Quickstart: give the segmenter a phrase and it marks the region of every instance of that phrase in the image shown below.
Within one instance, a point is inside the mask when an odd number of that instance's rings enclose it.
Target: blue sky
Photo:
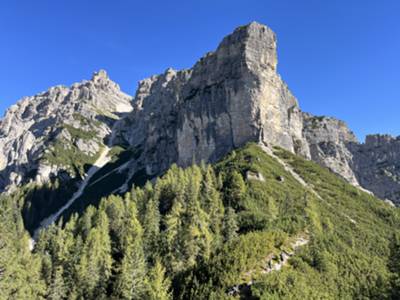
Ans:
[[[139,80],[170,67],[177,69],[190,67],[206,52],[215,49],[222,38],[236,27],[255,20],[269,26],[277,33],[279,62],[278,70],[298,99],[303,110],[317,114],[331,115],[345,120],[361,140],[369,133],[381,133],[400,134],[399,114],[400,110],[400,0],[337,0],[333,1],[315,0],[241,0],[172,0],[168,1],[100,0],[39,0],[3,0],[0,5],[0,115],[21,97],[35,94],[57,84],[68,84],[90,78],[93,71],[103,68],[107,70],[113,80],[119,83],[124,91],[133,94]]]

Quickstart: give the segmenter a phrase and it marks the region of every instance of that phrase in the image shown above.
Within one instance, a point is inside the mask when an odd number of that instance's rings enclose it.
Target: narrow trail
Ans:
[[[309,243],[309,238],[305,236],[298,236],[290,245],[291,250],[289,251],[282,250],[278,255],[270,253],[261,263],[262,267],[259,273],[262,275],[281,270],[284,266],[288,264],[290,258],[294,256],[297,249],[304,246]],[[251,278],[248,282],[232,286],[227,289],[227,295],[232,296],[239,296],[241,293],[243,291],[250,288],[256,281],[251,277],[256,276],[257,278],[256,270],[250,270],[245,273],[246,277]]]

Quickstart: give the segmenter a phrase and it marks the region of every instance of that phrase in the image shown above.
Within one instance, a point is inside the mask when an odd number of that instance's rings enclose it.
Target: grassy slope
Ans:
[[[235,169],[245,176],[247,171],[259,172],[264,176],[265,182],[257,180],[246,180],[247,191],[238,213],[240,217],[242,234],[238,242],[227,246],[207,264],[195,272],[196,280],[201,282],[201,278],[212,278],[213,285],[222,291],[234,283],[239,284],[249,279],[243,277],[247,270],[259,267],[266,253],[280,247],[283,239],[301,234],[309,236],[309,244],[296,251],[296,255],[290,259],[290,265],[277,272],[273,272],[266,275],[256,275],[250,292],[255,298],[268,299],[384,299],[390,294],[390,273],[387,266],[390,256],[390,240],[395,232],[399,232],[400,222],[398,211],[372,196],[355,188],[327,170],[312,162],[293,155],[281,149],[276,149],[275,154],[289,164],[310,185],[306,188],[288,173],[279,162],[264,152],[257,145],[250,145],[242,149],[236,151],[216,165],[217,172],[227,173],[229,169]],[[250,252],[253,257],[259,257],[241,265],[243,254],[246,258]],[[269,240],[265,235],[275,234],[280,232],[280,238]],[[254,242],[242,242],[250,238]],[[265,246],[259,247],[263,242]]]
[[[225,245],[211,256],[210,260],[199,264],[193,269],[174,277],[175,296],[185,299],[220,299],[227,297],[226,292],[232,286],[247,283],[251,279],[255,283],[243,293],[242,298],[269,299],[389,299],[391,274],[387,265],[391,258],[390,243],[393,235],[400,232],[400,219],[397,207],[393,208],[372,196],[355,188],[325,169],[314,163],[293,155],[281,149],[276,149],[274,153],[294,169],[309,186],[305,186],[297,180],[275,159],[267,154],[255,144],[251,144],[233,152],[218,163],[214,167],[221,180],[234,170],[239,172],[245,179],[246,190],[239,203],[224,203],[235,206],[239,221],[240,234],[238,239]],[[305,236],[310,240],[307,245],[299,248],[286,266],[279,271],[263,275],[260,271],[265,264],[266,258],[287,248],[291,241],[299,236]],[[265,180],[246,179],[247,171],[262,175]],[[81,202],[87,204],[97,197],[92,197],[89,192]],[[124,160],[118,155],[122,161],[114,160],[114,167],[123,164]],[[222,186],[220,191],[223,195],[227,188]],[[104,185],[111,177],[101,181]]]

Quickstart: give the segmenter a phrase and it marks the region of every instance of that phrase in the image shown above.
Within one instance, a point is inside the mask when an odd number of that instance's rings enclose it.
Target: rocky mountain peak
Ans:
[[[103,144],[103,139],[110,133],[112,124],[124,113],[132,109],[132,98],[120,90],[118,85],[109,79],[105,70],[95,73],[91,80],[73,84],[69,87],[63,86],[56,86],[34,96],[23,98],[9,109],[0,123],[0,191],[16,185],[23,184],[35,177],[34,181],[45,182],[49,179],[51,174],[57,174],[60,170],[68,168],[72,176],[71,167],[63,163],[61,158],[53,157],[52,162],[47,154],[60,149],[60,144],[56,141],[61,142],[66,149],[81,151],[85,155],[95,157]],[[37,175],[42,169],[46,169],[44,173]],[[29,172],[30,179],[26,176]],[[75,134],[75,138],[71,132]]]
[[[102,88],[112,88],[116,90],[118,90],[120,89],[119,85],[110,79],[106,71],[102,69],[100,71],[94,72],[90,81],[92,83],[96,86]]]
[[[239,27],[231,34],[224,38],[217,50],[217,52],[222,52],[222,54],[235,55],[243,56],[249,67],[271,68],[272,70],[276,70],[277,63],[276,42],[276,37],[274,32],[268,27],[262,24],[255,22],[253,22],[247,25]]]
[[[248,142],[261,142],[271,145],[277,145],[294,152],[309,157],[309,150],[302,133],[302,116],[297,101],[276,72],[277,59],[275,34],[267,26],[254,22],[237,29],[223,39],[215,51],[207,53],[191,69],[178,71],[169,68],[162,74],[145,79],[140,82],[135,98],[135,109],[119,128],[119,136],[124,144],[129,144],[131,148],[140,149],[140,155],[131,167],[131,174],[142,169],[148,176],[163,173],[173,162],[185,167],[195,161],[215,161],[234,148],[243,146]]]
[[[52,178],[66,178],[74,184],[81,181],[90,165],[94,164],[104,151],[115,145],[122,146],[124,155],[123,164],[117,167],[118,180],[113,181],[112,190],[125,191],[136,179],[147,180],[163,173],[174,163],[184,167],[199,161],[215,162],[234,149],[251,142],[259,143],[269,147],[277,146],[315,161],[336,173],[355,185],[360,184],[380,196],[400,201],[400,174],[397,164],[400,154],[399,140],[389,136],[368,136],[365,144],[359,144],[356,137],[344,122],[330,117],[318,117],[301,111],[297,100],[277,72],[277,43],[275,33],[266,26],[255,22],[239,27],[221,41],[215,51],[207,53],[189,69],[183,70],[168,69],[163,73],[140,81],[134,99],[122,92],[117,84],[110,79],[106,71],[102,70],[94,73],[91,79],[74,84],[70,87],[58,86],[32,97],[26,97],[10,108],[0,123],[0,191],[28,183],[46,183]],[[376,158],[382,163],[370,165]],[[371,145],[381,146],[371,152]]]
[[[93,73],[92,79],[91,80],[95,82],[101,80],[110,80],[108,75],[106,71],[107,70],[101,69],[98,71]]]

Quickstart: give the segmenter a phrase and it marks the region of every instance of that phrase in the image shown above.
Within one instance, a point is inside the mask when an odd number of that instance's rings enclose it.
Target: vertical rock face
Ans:
[[[231,150],[251,141],[262,142],[272,145],[277,145],[289,150],[309,157],[309,149],[302,133],[303,120],[297,101],[276,72],[277,62],[275,34],[266,26],[256,23],[252,23],[246,26],[240,27],[223,39],[215,52],[209,53],[199,60],[192,69],[181,71],[168,70],[163,74],[140,81],[136,97],[135,109],[120,128],[120,136],[133,147],[141,150],[141,158],[135,162],[135,168],[146,169],[148,175],[157,174],[163,171],[173,162],[186,167],[194,161],[215,161]]]
[[[240,27],[223,39],[215,51],[205,55],[191,69],[178,71],[169,68],[162,74],[145,79],[140,82],[134,99],[120,91],[118,85],[110,80],[104,71],[96,72],[92,79],[68,87],[58,86],[36,96],[25,98],[9,109],[4,118],[0,120],[0,192],[28,183],[44,183],[55,179],[75,184],[81,180],[90,165],[94,163],[108,140],[124,148],[114,164],[106,165],[100,177],[89,184],[111,185],[111,191],[125,192],[137,178],[144,179],[162,174],[174,163],[184,167],[199,161],[213,162],[221,158],[230,151],[249,142],[281,147],[315,161],[333,171],[355,185],[360,185],[381,197],[390,199],[400,204],[400,139],[387,136],[369,136],[365,144],[359,144],[355,136],[342,121],[327,117],[317,117],[301,112],[297,100],[277,73],[276,36],[270,29],[263,25],[254,22],[248,25]],[[42,201],[35,201],[33,192],[26,209],[30,216],[43,218],[54,212],[53,206],[43,212]],[[32,228],[38,224],[38,220],[29,220]],[[64,185],[64,192],[73,193],[68,186]],[[60,201],[57,195],[52,198],[54,202]],[[45,190],[46,200],[49,194]]]
[[[353,169],[361,186],[373,192],[374,194],[383,199],[388,199],[400,206],[400,137],[395,138],[389,135],[368,135],[364,144],[353,145],[351,148],[353,155]]]
[[[400,152],[395,149],[396,142],[382,138],[375,142],[377,152],[371,152],[371,137],[365,145],[359,144],[355,136],[344,122],[330,117],[318,117],[301,112],[296,99],[277,73],[276,36],[270,29],[263,25],[254,22],[248,25],[237,28],[233,33],[224,38],[215,51],[205,55],[189,70],[177,71],[169,69],[163,74],[151,77],[140,82],[135,98],[136,103],[133,112],[121,122],[118,130],[121,143],[128,144],[139,153],[138,158],[132,161],[130,174],[140,171],[152,176],[162,173],[173,163],[185,166],[202,160],[212,162],[222,157],[228,152],[249,142],[260,142],[272,146],[279,146],[313,160],[341,176],[354,185],[360,185],[379,196],[394,200],[398,200],[396,155]],[[387,158],[385,172],[378,168],[377,157],[383,155]],[[390,155],[381,153],[388,147],[388,142],[393,151]]]
[[[58,86],[51,88],[47,91],[32,97],[26,97],[8,109],[3,119],[0,120],[0,191],[29,182],[43,183],[48,181],[51,176],[56,176],[62,171],[67,172],[70,177],[81,175],[71,163],[89,163],[95,158],[103,144],[103,139],[110,133],[112,124],[118,119],[120,114],[131,110],[131,97],[121,92],[117,84],[111,81],[104,70],[94,74],[91,80],[75,84],[70,87]]]
[[[344,122],[330,117],[318,117],[305,113],[304,114],[304,126],[303,131],[309,145],[311,159],[323,166],[324,166],[343,177],[348,181],[354,185],[358,185],[357,177],[352,168],[353,164],[353,155],[349,148],[351,144],[357,144],[358,142],[354,134],[347,126]]]

